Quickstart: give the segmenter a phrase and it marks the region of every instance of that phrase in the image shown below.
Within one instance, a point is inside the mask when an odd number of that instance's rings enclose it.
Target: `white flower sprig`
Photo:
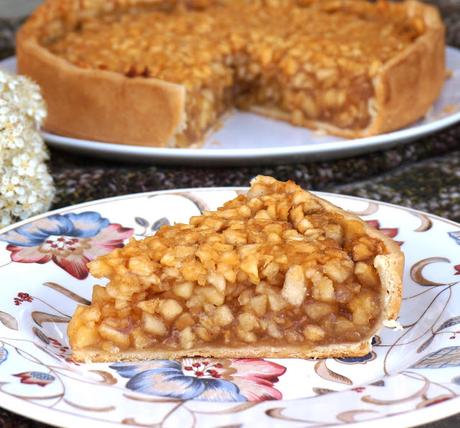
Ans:
[[[0,70],[0,228],[15,222],[46,211],[49,209],[55,191],[52,179],[48,172],[45,162],[48,156],[44,142],[39,131],[46,114],[45,104],[37,85],[25,77],[18,77],[10,75]]]

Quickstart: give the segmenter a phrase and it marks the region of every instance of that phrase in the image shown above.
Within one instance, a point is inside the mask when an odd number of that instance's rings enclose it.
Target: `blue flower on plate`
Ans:
[[[237,386],[229,381],[208,376],[193,376],[185,375],[182,370],[182,365],[179,361],[162,360],[150,362],[146,364],[136,364],[130,365],[122,363],[115,364],[110,367],[116,370],[122,377],[131,378],[126,385],[127,388],[135,391],[153,395],[164,396],[170,397],[182,400],[188,400],[193,399],[207,401],[246,401],[246,398],[241,395]]]
[[[123,246],[123,242],[132,235],[133,229],[125,228],[118,224],[111,224],[108,219],[104,218],[97,212],[82,212],[84,213],[55,214],[26,224],[10,231],[0,237],[0,241],[6,241],[9,245],[5,248],[11,252],[12,261],[20,263],[34,263],[43,264],[51,261],[77,279],[84,279],[90,274],[87,266],[88,262],[115,249]]]
[[[49,384],[55,381],[55,377],[47,373],[35,371],[30,371],[26,372],[23,372],[12,375],[21,379],[20,380],[21,384],[36,385],[41,387],[45,387]]]
[[[152,395],[167,397],[183,400],[194,400],[224,402],[259,401],[281,399],[283,394],[272,386],[286,370],[282,365],[260,359],[218,359],[186,358],[180,361],[164,360],[157,360],[139,364],[121,363],[112,364],[110,368],[115,369],[121,376],[129,379],[125,387],[134,391]]]
[[[0,364],[1,364],[7,360],[8,356],[8,352],[4,347],[0,347]]]
[[[454,232],[448,232],[449,237],[451,237],[459,246],[460,244],[460,231],[456,231]]]

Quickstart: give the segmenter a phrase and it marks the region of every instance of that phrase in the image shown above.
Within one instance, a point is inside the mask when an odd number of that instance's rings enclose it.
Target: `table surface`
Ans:
[[[460,124],[426,138],[389,150],[347,159],[323,162],[270,166],[212,168],[150,165],[113,162],[82,157],[51,149],[49,167],[58,190],[52,208],[56,208],[106,197],[154,190],[190,187],[227,186],[246,186],[250,178],[258,174],[270,175],[282,180],[293,179],[305,188],[354,195],[402,205],[429,212],[460,222]],[[460,0],[431,0],[441,8],[447,27],[448,44],[460,47]],[[0,18],[0,60],[14,54],[14,33],[22,19]],[[0,408],[0,428],[45,428],[45,425],[14,414]],[[423,426],[427,428],[460,428],[460,413],[455,416]]]

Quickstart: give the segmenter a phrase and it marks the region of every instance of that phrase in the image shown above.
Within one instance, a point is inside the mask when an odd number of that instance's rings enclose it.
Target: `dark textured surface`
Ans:
[[[460,222],[460,126],[453,126],[447,130],[404,146],[386,151],[343,160],[289,165],[228,168],[202,168],[151,166],[106,161],[76,156],[51,149],[50,167],[57,187],[57,193],[54,203],[55,208],[105,197],[152,190],[191,187],[247,185],[250,178],[258,174],[272,175],[280,179],[292,178],[305,187],[366,197],[407,206],[427,211]],[[448,28],[448,40],[451,45],[460,46],[460,0],[432,0],[440,6]],[[13,39],[14,31],[21,20],[0,19],[0,59],[14,54]],[[0,428],[43,428],[47,426],[0,409]],[[460,428],[460,415],[423,426],[433,428]]]
[[[57,188],[55,203],[56,208],[83,201],[124,194],[153,190],[192,187],[223,186],[247,186],[250,178],[258,174],[271,175],[279,179],[292,179],[307,188],[352,194],[404,205],[423,210],[429,211],[460,222],[460,195],[455,190],[459,183],[458,169],[460,160],[459,127],[454,127],[428,138],[393,150],[332,162],[323,162],[292,165],[219,168],[182,167],[178,166],[167,167],[124,164],[72,157],[64,152],[52,151],[51,167]],[[419,164],[431,172],[426,175]],[[453,190],[446,193],[447,187]]]

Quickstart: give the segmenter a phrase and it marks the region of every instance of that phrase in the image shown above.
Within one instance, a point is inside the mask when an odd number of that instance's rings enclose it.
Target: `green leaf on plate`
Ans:
[[[135,222],[142,227],[146,228],[149,227],[149,222],[145,219],[141,217],[135,217]]]
[[[460,346],[452,346],[450,347],[442,348],[425,356],[412,366],[412,368],[429,369],[452,367],[460,366]]]
[[[0,323],[1,323],[6,327],[13,330],[18,330],[18,323],[16,319],[11,315],[5,312],[1,311],[0,312]]]
[[[43,323],[47,322],[54,323],[67,323],[69,322],[71,318],[67,316],[63,316],[50,314],[43,312],[38,311],[34,311],[31,316],[35,323],[41,327]]]
[[[443,322],[436,330],[436,332],[438,332],[444,329],[451,327],[455,325],[460,324],[460,316],[455,316],[457,317],[453,317]]]
[[[91,303],[90,301],[69,290],[62,286],[56,283],[52,282],[45,282],[43,285],[52,289],[62,294],[80,304],[85,305],[90,305]]]

